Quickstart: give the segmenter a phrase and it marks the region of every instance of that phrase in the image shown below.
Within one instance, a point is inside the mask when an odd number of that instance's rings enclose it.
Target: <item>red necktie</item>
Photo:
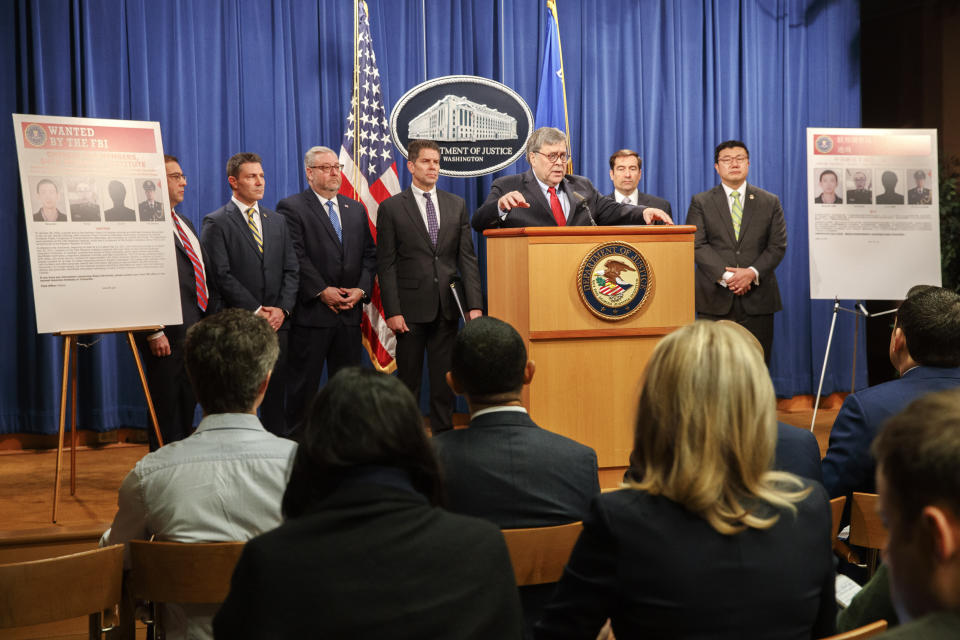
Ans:
[[[178,235],[185,250],[192,264],[194,269],[197,298],[197,303],[200,309],[205,311],[208,303],[208,294],[203,269],[189,239],[181,225],[178,216],[175,214],[173,218]]]
[[[560,226],[566,226],[566,221],[559,198],[558,198],[555,187],[549,187],[548,192],[550,196],[551,207],[553,215],[559,227]]]

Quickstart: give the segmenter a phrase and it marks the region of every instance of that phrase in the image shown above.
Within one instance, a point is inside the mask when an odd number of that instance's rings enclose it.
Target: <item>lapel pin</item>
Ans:
[[[754,198],[754,194],[750,194],[749,197],[750,200],[753,200]]]

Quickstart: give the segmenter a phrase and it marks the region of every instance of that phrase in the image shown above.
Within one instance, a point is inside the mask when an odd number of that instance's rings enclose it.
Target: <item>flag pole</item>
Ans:
[[[556,31],[557,44],[560,58],[561,78],[561,84],[562,88],[564,109],[565,131],[567,138],[567,145],[570,152],[567,164],[567,172],[573,174],[572,146],[570,139],[570,134],[568,110],[565,83],[565,72],[563,63],[562,46],[559,30],[559,24],[556,6],[556,0],[547,0],[547,5],[548,9],[552,14]]]
[[[353,155],[353,175],[351,181],[353,189],[352,197],[357,199],[359,195],[358,186],[359,173],[358,153],[359,127],[359,6],[362,1],[366,11],[366,4],[364,0],[355,0],[354,7],[354,45],[353,68],[353,87],[351,105],[353,113],[354,136]]]

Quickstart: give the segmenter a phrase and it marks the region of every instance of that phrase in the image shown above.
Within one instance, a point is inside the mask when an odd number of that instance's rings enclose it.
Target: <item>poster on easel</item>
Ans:
[[[808,226],[811,299],[893,300],[903,298],[910,287],[917,284],[941,285],[937,144],[937,131],[933,129],[865,129],[807,128],[808,204]]]
[[[13,114],[37,322],[38,333],[72,332],[182,324],[173,231],[159,123],[151,122]]]

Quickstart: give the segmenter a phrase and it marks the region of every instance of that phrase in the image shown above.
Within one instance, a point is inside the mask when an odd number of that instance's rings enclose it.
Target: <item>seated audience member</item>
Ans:
[[[821,485],[770,468],[776,440],[775,394],[761,354],[741,333],[722,323],[700,321],[677,330],[660,341],[646,367],[638,402],[632,475],[628,487],[596,498],[554,597],[537,627],[537,638],[594,638],[608,617],[617,638],[811,638],[830,634],[835,624],[834,581],[830,534],[831,516],[826,494]]]
[[[453,514],[439,508],[442,491],[438,466],[427,439],[417,404],[408,389],[395,377],[353,367],[341,369],[319,392],[306,425],[283,502],[284,525],[248,542],[234,573],[230,593],[213,622],[217,638],[519,638],[521,630],[520,608],[509,555],[499,528],[484,520]]]
[[[848,606],[839,612],[837,618],[837,633],[847,632],[880,620],[885,620],[888,624],[888,629],[898,624],[898,617],[890,595],[890,584],[888,564],[881,564],[871,578],[853,598]]]
[[[535,365],[529,361],[522,338],[511,325],[495,318],[481,317],[467,323],[457,336],[453,349],[452,368],[446,379],[455,393],[466,396],[471,416],[469,429],[448,430],[431,438],[443,473],[448,506],[451,511],[488,519],[503,529],[557,525],[582,520],[587,514],[591,499],[599,493],[597,456],[591,448],[541,428],[531,419],[522,404],[522,387],[533,379]],[[554,592],[554,585],[537,585],[520,588],[526,628],[530,631]]]
[[[874,461],[870,453],[870,446],[885,421],[905,407],[912,400],[927,393],[960,386],[960,294],[940,287],[919,286],[911,289],[896,315],[889,345],[890,360],[901,378],[862,390],[847,396],[831,429],[828,449],[822,463],[824,485],[831,497],[844,496],[856,491],[874,493]]]
[[[119,491],[118,511],[112,525],[102,537],[101,546],[154,537],[158,540],[185,543],[243,541],[281,524],[281,501],[292,466],[296,443],[267,433],[255,414],[263,398],[278,351],[277,337],[266,320],[244,310],[230,309],[200,321],[188,330],[185,345],[185,365],[204,416],[193,435],[147,454],[126,477]],[[165,605],[163,622],[167,638],[212,638],[211,620],[216,605],[176,605]]]
[[[960,390],[953,389],[930,394],[914,401],[902,412],[886,423],[872,447],[877,464],[876,480],[881,511],[890,535],[884,553],[890,576],[892,597],[901,625],[880,637],[889,638],[954,639],[960,637],[960,472]]]
[[[531,419],[522,404],[522,387],[533,379],[535,364],[529,360],[521,337],[512,326],[495,318],[481,317],[465,325],[458,335],[453,348],[452,369],[447,375],[448,383],[455,393],[465,395],[471,415],[470,428],[447,431],[432,438],[443,475],[448,507],[451,511],[489,519],[501,528],[540,527],[579,521],[587,514],[591,499],[599,493],[597,457],[591,448],[541,428]]]
[[[775,453],[773,466],[774,470],[789,472],[822,483],[820,448],[815,436],[810,430],[798,427],[778,421]],[[751,343],[763,357],[763,348],[759,340],[747,329],[742,325],[734,321],[722,319],[717,321],[731,327]]]

